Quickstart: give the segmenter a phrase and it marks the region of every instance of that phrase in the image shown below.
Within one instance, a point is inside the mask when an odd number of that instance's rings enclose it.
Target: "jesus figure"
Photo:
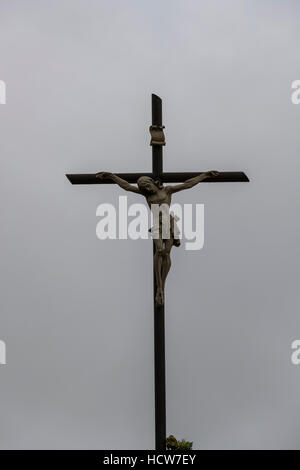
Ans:
[[[100,179],[109,179],[113,181],[125,190],[144,196],[153,215],[157,214],[157,211],[154,212],[154,207],[159,208],[159,217],[154,217],[154,225],[151,229],[151,233],[155,245],[154,266],[156,285],[156,295],[155,300],[158,305],[164,305],[164,291],[166,279],[171,266],[171,262],[170,253],[173,245],[178,247],[180,244],[175,217],[170,214],[170,209],[172,194],[192,187],[203,181],[207,178],[216,177],[220,173],[216,171],[209,171],[187,180],[183,183],[171,186],[164,186],[160,181],[155,180],[148,176],[141,176],[137,181],[137,187],[129,183],[125,180],[112,173],[104,172],[97,173],[96,177]]]

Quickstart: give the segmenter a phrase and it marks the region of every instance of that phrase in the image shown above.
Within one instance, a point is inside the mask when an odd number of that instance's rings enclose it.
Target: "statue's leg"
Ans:
[[[165,253],[163,257],[162,266],[162,272],[161,276],[162,280],[162,286],[163,292],[164,294],[165,283],[167,276],[171,266],[171,259],[170,255],[171,249],[173,245],[173,239],[170,239],[165,241]]]
[[[162,276],[162,269],[163,257],[161,253],[163,250],[163,243],[162,239],[159,238],[154,240],[155,246],[154,263],[154,267],[156,284],[156,302],[161,305],[163,304],[163,297]]]

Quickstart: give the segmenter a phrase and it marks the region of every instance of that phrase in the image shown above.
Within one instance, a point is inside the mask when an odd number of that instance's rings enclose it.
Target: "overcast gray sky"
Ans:
[[[64,173],[107,171],[151,171],[151,154],[148,129],[151,118],[151,92],[162,96],[167,143],[164,152],[164,169],[171,171],[223,170],[247,172],[251,183],[205,184],[174,196],[174,202],[205,204],[205,243],[203,251],[173,250],[171,271],[167,281],[166,298],[167,432],[194,441],[195,449],[300,448],[299,421],[300,366],[291,365],[291,341],[300,338],[299,289],[299,239],[300,107],[291,103],[291,82],[299,78],[300,2],[268,0],[136,1],[30,0],[2,0],[0,6],[0,78],[7,84],[7,105],[0,105],[1,197],[1,284],[0,337],[7,345],[7,366],[0,366],[0,448],[5,449],[111,449],[154,448],[152,249],[150,241],[101,241],[96,238],[96,207],[102,202],[117,204],[121,190],[114,186],[71,186]],[[133,193],[128,201],[140,202]]]

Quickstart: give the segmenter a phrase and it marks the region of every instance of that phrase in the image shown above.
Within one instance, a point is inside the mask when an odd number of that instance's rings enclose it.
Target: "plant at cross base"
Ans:
[[[168,450],[184,450],[184,451],[188,450],[192,450],[193,442],[185,441],[187,440],[183,439],[180,441],[179,441],[172,435],[170,435],[166,440],[166,446]]]

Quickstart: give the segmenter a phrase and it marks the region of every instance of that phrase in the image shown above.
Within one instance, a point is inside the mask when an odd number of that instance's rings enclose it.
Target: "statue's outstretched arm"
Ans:
[[[171,193],[179,192],[180,191],[191,188],[204,180],[208,178],[215,177],[219,175],[219,171],[207,171],[209,172],[202,173],[195,177],[187,180],[184,183],[172,186],[167,186],[166,189]]]
[[[96,174],[97,178],[105,180],[105,179],[109,179],[113,181],[126,191],[135,192],[133,193],[141,194],[140,190],[136,187],[127,182],[127,181],[112,173],[106,172],[100,172]]]

